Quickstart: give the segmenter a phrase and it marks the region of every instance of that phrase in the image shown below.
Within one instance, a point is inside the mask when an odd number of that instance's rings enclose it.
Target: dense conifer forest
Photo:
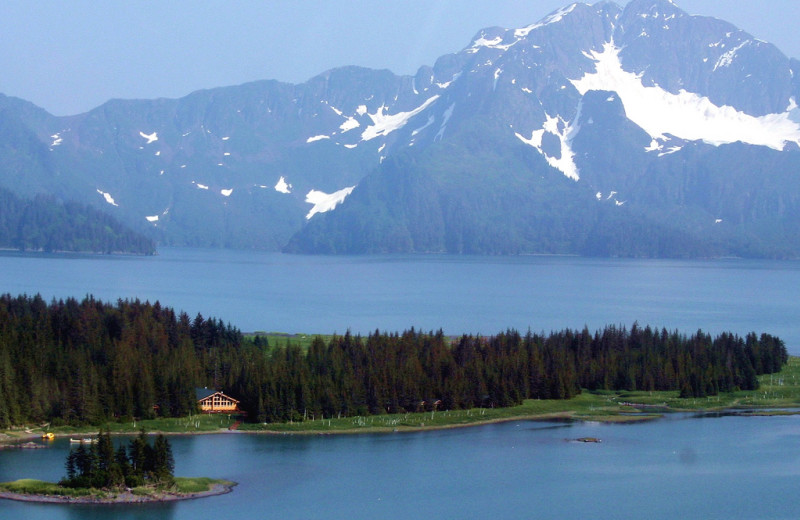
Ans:
[[[110,304],[92,298],[45,301],[39,296],[16,296],[0,295],[0,427],[36,422],[99,424],[113,419],[187,415],[196,411],[195,387],[214,387],[240,400],[251,421],[277,421],[409,411],[514,405],[527,398],[566,399],[586,390],[674,390],[687,397],[713,395],[721,391],[756,389],[757,375],[778,372],[789,358],[782,340],[768,334],[739,336],[727,332],[714,337],[701,331],[690,335],[640,326],[608,326],[601,330],[565,330],[545,334],[510,330],[491,336],[446,337],[441,331],[424,333],[412,329],[399,334],[376,331],[366,336],[349,334],[315,338],[307,350],[293,343],[271,344],[261,336],[245,337],[239,330],[219,320],[198,315],[194,318],[156,303],[122,300]]]
[[[155,245],[153,241],[123,225],[113,217],[86,205],[73,202],[61,202],[51,195],[38,195],[31,200],[22,199],[5,189],[0,187],[0,248],[49,252],[68,251],[72,252],[113,253],[126,253],[150,255],[155,253]]]

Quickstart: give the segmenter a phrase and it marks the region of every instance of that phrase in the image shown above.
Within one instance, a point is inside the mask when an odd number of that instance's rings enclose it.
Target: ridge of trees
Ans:
[[[155,254],[155,245],[152,240],[122,224],[112,216],[86,205],[74,202],[61,202],[51,195],[38,195],[31,199],[21,199],[7,189],[0,187],[0,247],[12,249],[51,252],[64,251],[106,253],[126,253],[150,255]]]
[[[245,337],[238,329],[215,318],[194,317],[154,303],[128,299],[106,304],[93,298],[54,300],[48,304],[39,296],[0,296],[0,428],[30,422],[98,424],[115,419],[189,415],[197,410],[195,387],[219,388],[239,400],[249,419],[261,422],[423,410],[515,405],[528,398],[567,399],[584,390],[675,390],[685,397],[702,397],[724,391],[756,389],[757,375],[778,372],[789,358],[783,341],[771,335],[721,333],[714,337],[700,330],[691,335],[639,326],[608,326],[592,333],[587,328],[536,334],[508,330],[492,336],[465,335],[450,339],[441,331],[424,333],[413,329],[400,333],[343,334],[326,340],[317,336],[306,351],[295,344],[271,345],[263,336]]]

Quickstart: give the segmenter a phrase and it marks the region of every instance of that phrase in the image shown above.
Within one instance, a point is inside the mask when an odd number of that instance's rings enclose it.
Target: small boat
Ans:
[[[45,432],[47,433],[43,433],[41,437],[46,440],[54,440],[55,436],[52,432]]]
[[[78,439],[70,438],[69,441],[71,443],[81,444],[85,443],[90,444],[98,441],[96,440],[98,439],[90,438],[84,438]]]

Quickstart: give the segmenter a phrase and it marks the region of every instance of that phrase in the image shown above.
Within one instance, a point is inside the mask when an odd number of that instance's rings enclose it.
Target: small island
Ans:
[[[158,434],[152,447],[148,442],[143,428],[127,447],[121,446],[115,451],[109,431],[100,432],[97,438],[78,443],[77,448],[70,450],[65,464],[67,475],[57,483],[31,479],[23,479],[12,482],[0,483],[0,498],[31,502],[101,504],[157,502],[189,499],[222,494],[230,492],[236,483],[224,480],[205,478],[183,478],[174,476],[174,460],[169,442],[163,434]]]

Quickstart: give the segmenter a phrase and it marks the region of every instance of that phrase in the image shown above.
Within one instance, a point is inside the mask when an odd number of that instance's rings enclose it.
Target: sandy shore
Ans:
[[[231,492],[236,483],[227,485],[221,484],[213,484],[209,490],[195,493],[177,493],[161,492],[150,495],[138,495],[128,491],[112,494],[106,497],[89,496],[73,497],[69,496],[28,494],[7,492],[0,492],[0,499],[5,499],[29,502],[69,504],[120,504],[165,502],[198,498],[225,494]]]

